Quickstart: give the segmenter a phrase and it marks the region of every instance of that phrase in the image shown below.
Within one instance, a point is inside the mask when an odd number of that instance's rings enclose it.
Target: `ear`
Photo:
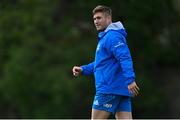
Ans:
[[[112,22],[112,16],[108,15],[107,18],[108,16],[108,21],[111,22]]]

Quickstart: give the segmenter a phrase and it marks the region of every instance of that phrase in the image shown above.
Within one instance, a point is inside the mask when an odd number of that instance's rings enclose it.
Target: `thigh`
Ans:
[[[132,119],[132,113],[130,112],[126,112],[122,111],[120,112],[116,112],[115,116],[117,120],[118,119]]]
[[[119,100],[119,104],[117,108],[116,112],[131,112],[132,111],[131,104],[131,98],[128,96],[120,96]]]
[[[120,100],[115,116],[117,119],[132,119],[131,104],[131,98],[127,96],[122,96],[121,95]]]
[[[111,113],[115,113],[116,111],[117,106],[118,108],[119,102],[119,97],[117,95],[109,94],[97,94],[99,95],[95,95],[95,96],[92,108],[96,110],[105,111]]]
[[[106,119],[110,116],[110,112],[105,111],[101,110],[92,109],[91,118],[92,119]]]

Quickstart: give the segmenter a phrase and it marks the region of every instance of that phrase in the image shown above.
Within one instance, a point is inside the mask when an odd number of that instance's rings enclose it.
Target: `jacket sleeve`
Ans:
[[[135,74],[133,68],[133,64],[130,52],[128,47],[126,43],[125,37],[118,34],[117,36],[116,34],[109,38],[107,45],[108,43],[108,48],[115,58],[117,59],[120,64],[123,74],[127,81],[126,80],[127,84],[133,83],[131,82],[135,81]]]
[[[92,75],[94,72],[94,62],[90,63],[86,65],[81,66],[82,70],[82,74],[85,75]]]

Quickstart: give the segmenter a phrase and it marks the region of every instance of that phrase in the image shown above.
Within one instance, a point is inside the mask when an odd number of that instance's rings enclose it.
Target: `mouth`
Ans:
[[[101,25],[96,25],[96,28],[99,28],[100,26]]]
[[[96,27],[101,26],[99,24],[95,24]]]

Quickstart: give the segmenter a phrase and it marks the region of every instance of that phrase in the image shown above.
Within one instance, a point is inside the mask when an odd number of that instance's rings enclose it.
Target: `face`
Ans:
[[[111,25],[112,20],[110,15],[106,15],[106,14],[102,12],[98,12],[94,14],[93,17],[95,26],[97,30],[98,31],[102,31],[106,29],[107,28],[110,23]]]

